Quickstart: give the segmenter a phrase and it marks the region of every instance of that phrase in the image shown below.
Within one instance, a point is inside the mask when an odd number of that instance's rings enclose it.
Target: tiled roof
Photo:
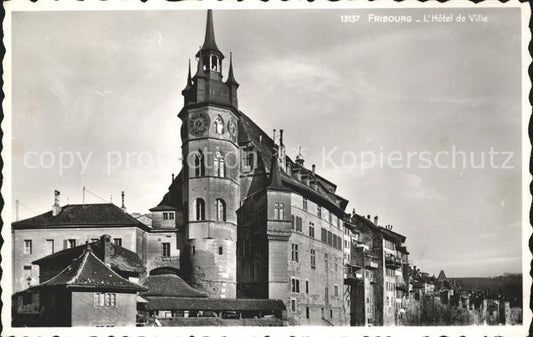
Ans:
[[[176,209],[176,208],[171,206],[165,205],[158,205],[158,206],[151,208],[150,211],[175,211]]]
[[[112,290],[118,292],[134,292],[146,290],[146,288],[128,281],[113,271],[94,255],[90,248],[84,251],[83,255],[74,260],[71,264],[54,277],[32,288],[39,289],[50,287],[55,287],[78,288],[91,289]]]
[[[54,217],[50,211],[37,216],[19,221],[13,222],[12,227],[14,229],[45,228],[54,227],[93,227],[97,226],[110,227],[125,227],[134,226],[149,230],[149,227],[143,224],[114,204],[108,203],[100,204],[75,204],[63,206],[60,213]]]
[[[147,277],[142,284],[149,289],[141,294],[144,297],[148,296],[155,297],[165,296],[170,297],[207,297],[207,294],[193,288],[177,275],[169,274],[162,275],[155,275]]]
[[[270,310],[272,311],[285,310],[285,305],[281,300],[259,299],[229,299],[207,298],[197,298],[193,299],[189,298],[161,297],[152,297],[142,296],[149,301],[146,305],[146,310],[211,310],[215,311],[220,310],[251,311],[265,311]]]
[[[144,272],[144,268],[141,259],[136,253],[110,242],[110,258],[109,262],[112,268],[116,270],[128,272],[135,272],[140,273]],[[96,255],[101,261],[104,257],[104,243],[102,239],[98,240],[98,241],[74,247],[69,249],[65,249],[37,260],[32,263],[37,265],[58,263],[57,260],[67,260],[71,261],[83,254],[89,245],[94,255]]]
[[[270,173],[272,164],[273,150],[276,145],[270,136],[266,133],[245,114],[239,110],[239,143],[243,143],[250,142],[256,148],[259,155],[259,159],[258,164],[265,169],[265,172]],[[347,205],[347,200],[337,195],[333,191],[337,187],[324,178],[300,165],[300,168],[304,174],[310,176],[321,185],[324,191],[317,191],[297,179],[293,175],[282,172],[281,174],[282,182],[290,188],[299,187],[299,192],[307,193],[315,197],[315,200],[321,203],[326,202],[330,208],[337,209],[339,214],[344,210]],[[297,165],[287,155],[286,160],[293,165]],[[337,199],[340,204],[336,204]]]

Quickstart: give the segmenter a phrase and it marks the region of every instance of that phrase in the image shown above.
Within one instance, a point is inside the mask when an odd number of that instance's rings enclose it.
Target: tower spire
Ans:
[[[235,79],[233,71],[232,60],[232,52],[230,52],[230,58],[229,71],[228,78],[226,82],[228,84],[232,84],[236,87],[238,88],[239,86],[239,84]]]
[[[289,189],[283,185],[282,182],[280,169],[279,166],[279,153],[276,147],[273,148],[273,153],[271,161],[270,177],[269,182],[267,189],[272,190],[285,191]]]
[[[192,86],[191,69],[191,62],[189,58],[188,63],[188,75],[187,80],[186,89]]]
[[[204,42],[199,52],[198,52],[197,56],[199,56],[200,52],[203,51],[211,51],[219,54],[222,55],[216,44],[214,31],[213,20],[212,10],[210,9],[209,9],[207,14],[206,27],[205,37]]]

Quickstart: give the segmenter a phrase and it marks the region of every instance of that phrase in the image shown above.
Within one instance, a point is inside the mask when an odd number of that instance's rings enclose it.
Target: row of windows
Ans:
[[[297,312],[298,308],[297,307],[297,303],[296,299],[291,299],[291,312]],[[305,308],[305,315],[306,319],[309,319],[310,317],[310,309],[307,305]],[[324,318],[324,309],[322,306],[321,311],[321,317]],[[333,318],[333,310],[331,310],[329,312],[330,314],[330,318]]]
[[[114,293],[94,293],[94,305],[98,307],[114,307],[117,305],[116,300],[116,294]]]
[[[195,154],[194,161],[194,177],[201,177],[205,176],[206,172],[205,157],[202,151],[200,149],[196,155]],[[220,151],[216,151],[214,157],[213,161],[214,175],[217,177],[225,177],[225,161],[223,156]]]
[[[394,291],[395,289],[395,283],[386,281],[385,284],[387,292],[388,291]]]
[[[297,278],[291,278],[291,292],[294,293],[300,293],[300,280]],[[339,296],[339,289],[338,285],[334,285],[334,296],[337,297]],[[305,282],[305,294],[309,294],[309,282],[307,279]],[[326,299],[328,297],[329,289],[328,287],[325,287],[325,295]]]
[[[322,219],[323,212],[322,211],[322,207],[319,205],[317,205],[317,207],[316,216]],[[307,198],[303,198],[303,200],[302,207],[304,211],[308,211],[308,200]],[[328,214],[328,221],[331,223],[333,223],[333,214],[334,213],[330,212]],[[339,229],[341,225],[341,219],[337,218],[337,222],[336,225]]]
[[[166,220],[174,220],[174,212],[163,212],[163,219]]]
[[[55,253],[55,243],[54,239],[45,239],[45,254],[49,255]],[[27,255],[33,255],[33,242],[30,238],[26,240],[24,240],[23,253]],[[63,249],[73,248],[77,246],[77,239],[64,239],[63,242]],[[113,241],[115,245],[122,246],[122,238],[114,238]],[[99,238],[91,238],[90,241],[95,242],[99,240]]]
[[[222,199],[219,198],[214,201],[213,215],[214,221],[226,221],[226,202]],[[205,201],[201,198],[197,198],[195,201],[195,221],[201,221],[206,220]]]
[[[321,230],[321,241],[337,249],[342,250],[342,241],[341,237],[338,236],[327,230],[323,228]]]

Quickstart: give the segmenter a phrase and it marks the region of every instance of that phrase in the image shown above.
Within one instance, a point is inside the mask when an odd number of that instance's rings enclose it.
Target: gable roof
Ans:
[[[193,288],[177,275],[171,274],[165,274],[161,275],[153,275],[146,278],[142,283],[148,290],[140,294],[143,296],[150,296],[159,297],[163,296],[174,297],[197,297],[204,298],[209,296],[205,293]]]
[[[38,265],[59,263],[66,260],[71,261],[82,255],[89,246],[95,256],[101,260],[104,259],[104,243],[102,239],[100,240],[71,248],[62,250],[32,262],[34,264]],[[113,269],[126,272],[135,272],[140,273],[144,272],[143,264],[140,258],[136,253],[113,243],[109,243],[111,247],[110,252],[109,263]]]
[[[50,287],[57,287],[74,288],[112,290],[118,292],[134,292],[146,290],[145,287],[135,284],[127,280],[116,273],[95,256],[89,245],[84,253],[58,274],[52,278],[32,288],[33,289],[40,289]]]
[[[74,204],[63,206],[60,213],[53,217],[52,210],[34,217],[18,221],[12,223],[12,229],[19,229],[49,228],[82,227],[137,227],[147,230],[151,229],[133,217],[114,204],[108,203],[103,203],[99,204]]]

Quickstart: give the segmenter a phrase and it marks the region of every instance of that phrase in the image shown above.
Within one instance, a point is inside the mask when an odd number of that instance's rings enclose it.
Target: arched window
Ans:
[[[224,130],[224,122],[221,116],[219,115],[215,118],[214,122],[214,126],[215,132],[217,134],[223,134]]]
[[[214,160],[214,164],[215,176],[220,177],[225,177],[225,168],[224,159],[222,155],[218,150],[215,154]]]
[[[215,220],[218,221],[226,221],[226,205],[223,199],[217,199],[216,198],[214,207],[215,215]]]
[[[203,199],[199,198],[197,198],[196,201],[196,207],[195,205],[196,211],[196,220],[198,221],[205,220],[205,202]]]
[[[214,71],[218,71],[218,59],[217,57],[213,55],[211,58],[211,65],[210,70]]]
[[[200,150],[195,156],[194,160],[195,176],[196,177],[201,177],[205,175],[205,160],[202,151]]]
[[[203,71],[205,71],[209,69],[209,56],[205,55],[202,59],[202,67]]]

